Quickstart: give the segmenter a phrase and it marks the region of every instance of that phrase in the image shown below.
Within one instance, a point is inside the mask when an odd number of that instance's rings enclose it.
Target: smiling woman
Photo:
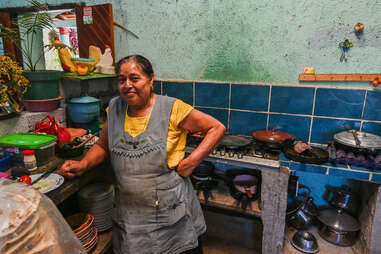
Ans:
[[[192,172],[214,148],[225,131],[225,127],[214,118],[195,109],[191,106],[177,99],[153,93],[154,74],[151,63],[141,55],[132,55],[121,59],[116,65],[116,70],[120,95],[109,102],[108,121],[104,124],[99,141],[89,151],[81,161],[66,161],[61,168],[61,173],[69,177],[77,176],[101,162],[109,155],[116,177],[116,205],[114,221],[113,240],[114,253],[202,253],[201,247],[197,238],[207,230],[201,208],[190,181],[189,176]],[[185,159],[185,145],[187,132],[200,132],[206,135],[198,147]]]

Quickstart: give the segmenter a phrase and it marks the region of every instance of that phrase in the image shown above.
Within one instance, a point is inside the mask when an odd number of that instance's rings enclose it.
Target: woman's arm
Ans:
[[[178,173],[184,177],[188,177],[192,172],[215,147],[217,146],[218,142],[223,135],[226,129],[224,125],[214,118],[195,109],[193,109],[185,119],[180,123],[180,127],[187,130],[191,133],[197,132],[201,132],[205,134],[205,135],[202,141],[194,151],[186,158],[182,160],[179,164],[177,168]]]
[[[80,161],[68,160],[64,162],[60,169],[60,174],[61,174],[70,178],[81,175],[88,170],[103,162],[107,158],[108,154],[108,135],[107,137],[108,128],[107,121],[103,127],[101,132],[100,139],[91,148],[86,154],[84,158]]]

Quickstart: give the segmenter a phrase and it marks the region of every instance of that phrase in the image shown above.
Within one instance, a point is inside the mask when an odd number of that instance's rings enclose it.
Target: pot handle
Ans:
[[[241,208],[244,210],[246,210],[247,205],[249,201],[247,196],[245,195],[243,195],[241,201]]]
[[[310,197],[311,190],[308,186],[301,184],[299,184],[298,187],[298,192],[299,194],[299,190],[302,189],[306,189],[307,191],[306,199],[307,201],[308,197]]]

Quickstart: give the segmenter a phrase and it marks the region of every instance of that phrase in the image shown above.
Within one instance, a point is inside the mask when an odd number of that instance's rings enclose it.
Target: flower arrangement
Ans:
[[[6,56],[0,56],[0,106],[5,109],[9,113],[16,111],[18,112],[22,110],[20,102],[21,100],[21,95],[25,93],[30,85],[28,80],[22,75],[23,69],[19,66],[17,62],[13,61],[10,57]]]

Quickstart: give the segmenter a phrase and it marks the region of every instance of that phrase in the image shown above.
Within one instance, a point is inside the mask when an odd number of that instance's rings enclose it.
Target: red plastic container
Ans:
[[[58,108],[60,101],[62,98],[63,97],[58,97],[53,99],[33,100],[23,100],[24,105],[27,111],[34,112],[50,112]]]

